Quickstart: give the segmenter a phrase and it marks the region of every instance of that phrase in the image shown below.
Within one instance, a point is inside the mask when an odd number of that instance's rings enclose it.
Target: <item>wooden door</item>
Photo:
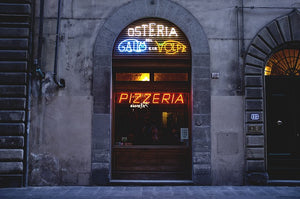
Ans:
[[[266,83],[267,99],[266,99],[267,115],[267,166],[270,179],[282,179],[291,180],[300,179],[300,103],[300,79],[295,77],[286,77],[266,76]]]

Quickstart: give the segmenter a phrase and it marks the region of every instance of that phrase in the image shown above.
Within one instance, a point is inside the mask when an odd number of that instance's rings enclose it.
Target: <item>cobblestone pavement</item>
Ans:
[[[274,186],[105,186],[95,187],[73,186],[64,186],[60,187],[38,187],[16,188],[0,188],[0,199],[20,199],[18,198],[27,199],[124,199],[136,199],[140,198],[151,199],[191,199],[195,198],[204,199],[300,199],[300,187]]]

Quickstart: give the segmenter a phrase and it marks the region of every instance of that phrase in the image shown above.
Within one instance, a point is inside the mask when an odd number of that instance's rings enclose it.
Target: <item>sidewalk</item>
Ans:
[[[150,199],[190,199],[194,198],[213,199],[285,199],[300,199],[300,187],[272,186],[111,186],[91,187],[75,186],[65,187],[38,187],[16,188],[0,188],[0,199],[68,199],[121,199],[125,198],[132,199],[137,199],[141,198]]]

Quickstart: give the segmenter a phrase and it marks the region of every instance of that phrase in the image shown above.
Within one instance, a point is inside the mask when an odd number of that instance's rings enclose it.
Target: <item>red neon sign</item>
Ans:
[[[121,92],[116,94],[116,103],[119,104],[169,104],[185,104],[187,101],[187,93],[168,93],[170,92],[165,93],[159,92],[152,93],[146,92],[148,93],[136,92]]]

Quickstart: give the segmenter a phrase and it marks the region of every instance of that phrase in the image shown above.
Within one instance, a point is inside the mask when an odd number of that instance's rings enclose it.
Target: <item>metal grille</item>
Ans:
[[[265,69],[265,75],[284,76],[299,76],[300,74],[300,53],[299,49],[285,49],[277,52],[272,55],[268,61],[266,66]]]

